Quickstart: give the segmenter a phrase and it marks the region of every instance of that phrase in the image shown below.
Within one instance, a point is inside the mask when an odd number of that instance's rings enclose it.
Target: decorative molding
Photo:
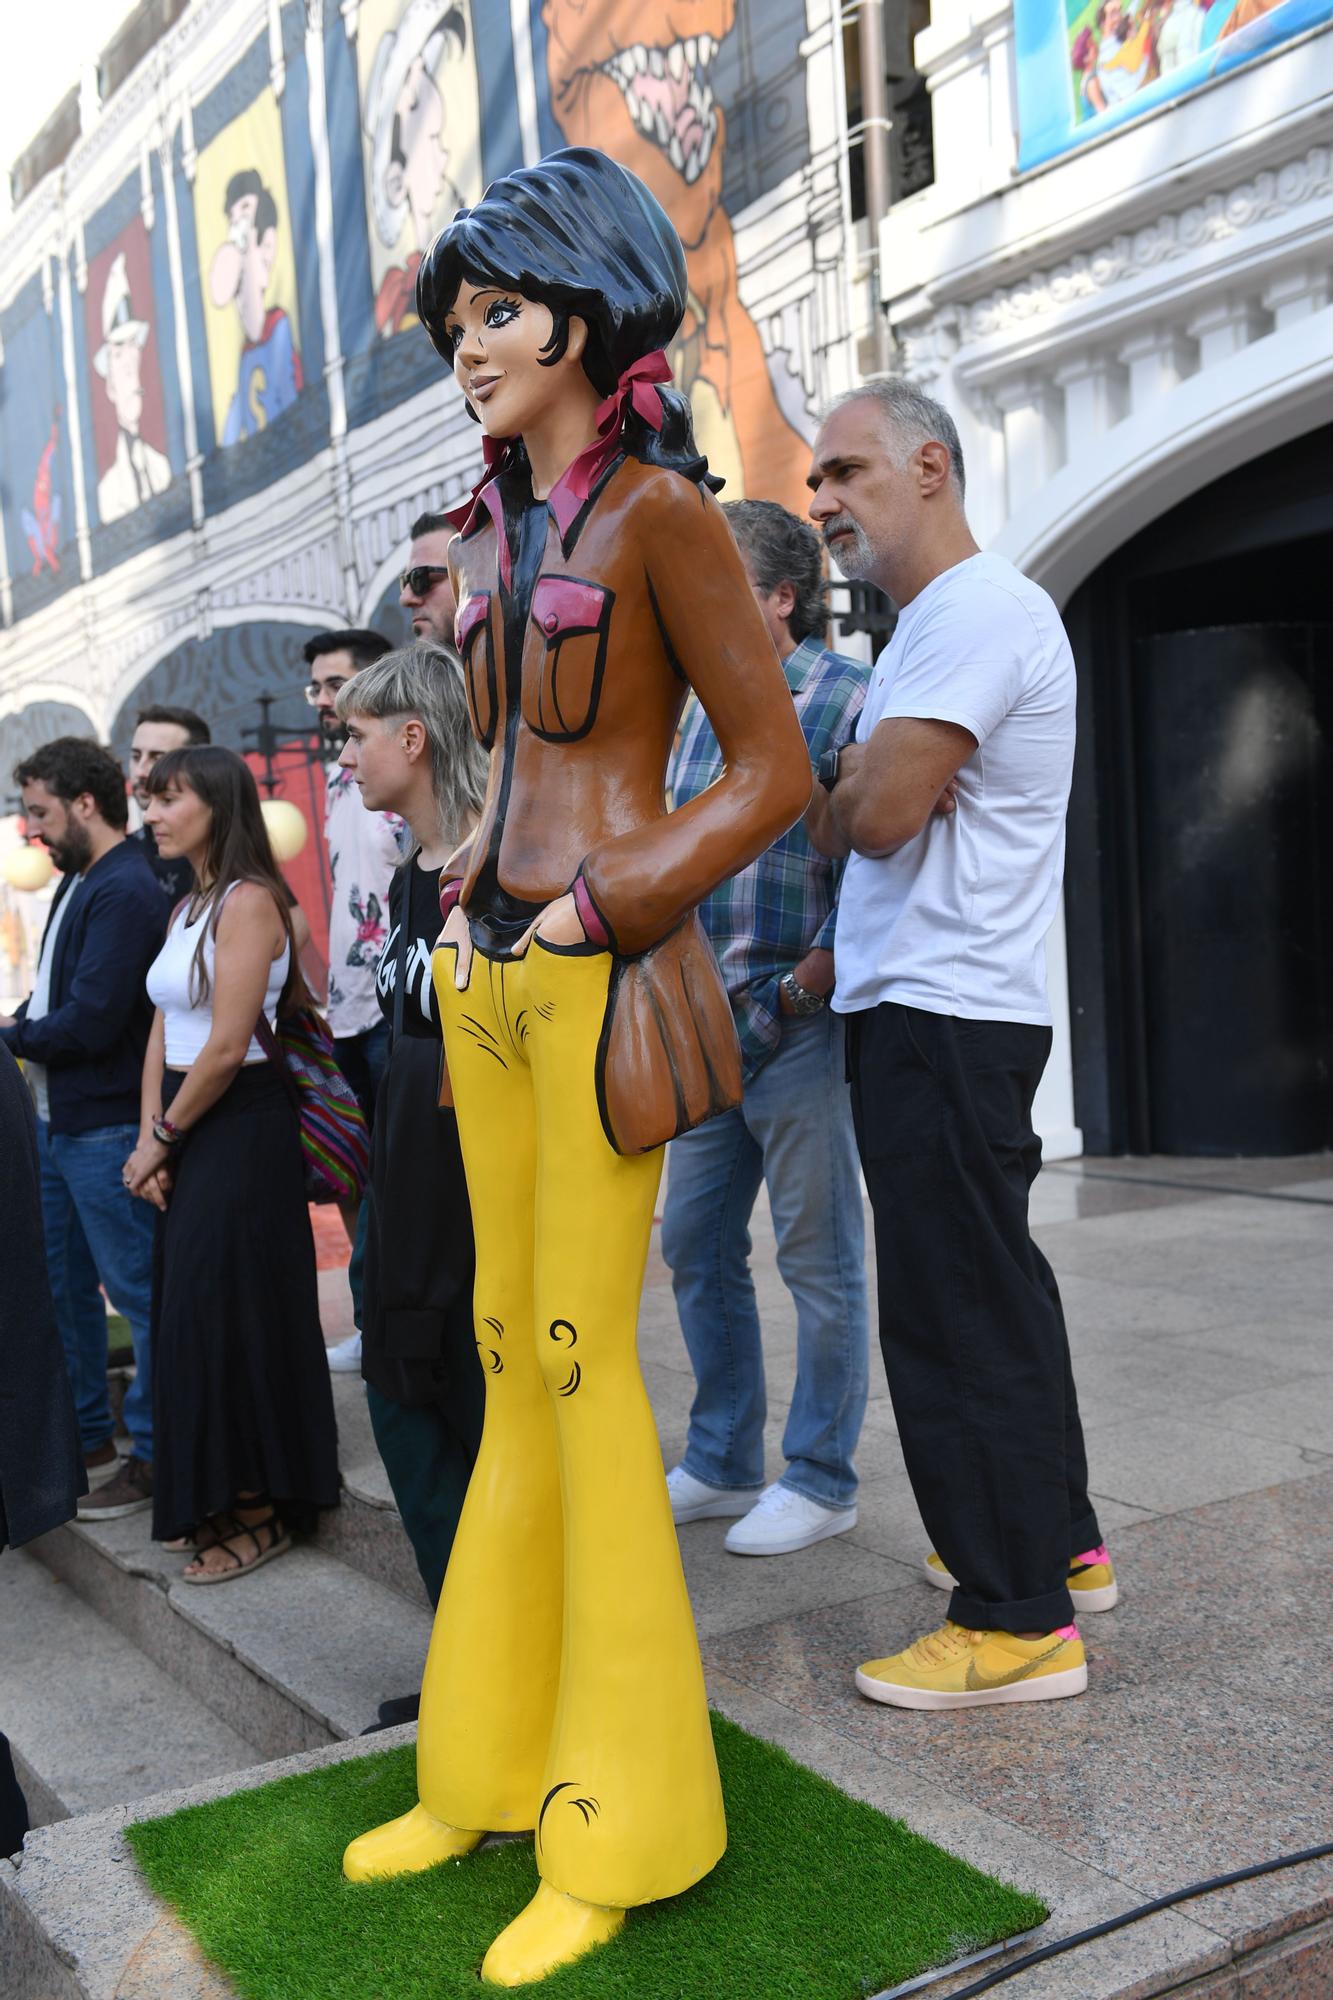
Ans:
[[[1288,215],[1308,204],[1333,195],[1333,148],[1318,146],[1280,167],[1260,172],[1232,187],[1158,217],[1131,233],[1122,233],[1096,248],[989,293],[973,303],[950,305],[963,342],[1016,332],[1140,274],[1188,256],[1209,245],[1230,242],[1256,225]]]

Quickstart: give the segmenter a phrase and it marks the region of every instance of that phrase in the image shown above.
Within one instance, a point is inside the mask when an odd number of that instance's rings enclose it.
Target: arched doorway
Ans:
[[[1105,560],[1078,588],[1064,610],[1080,671],[1080,741],[1070,813],[1066,903],[1076,1108],[1088,1151],[1213,1155],[1298,1153],[1333,1146],[1333,599],[1333,425],[1253,459],[1160,516]]]

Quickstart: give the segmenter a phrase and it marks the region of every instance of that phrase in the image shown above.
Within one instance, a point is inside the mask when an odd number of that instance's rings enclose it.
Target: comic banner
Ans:
[[[1333,18],[1333,0],[1014,0],[1020,123],[1020,168],[1031,167],[1174,100]]]

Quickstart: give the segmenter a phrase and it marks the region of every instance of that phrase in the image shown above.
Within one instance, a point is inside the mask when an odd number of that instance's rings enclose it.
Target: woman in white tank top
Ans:
[[[290,1528],[312,1525],[315,1508],[337,1502],[336,1434],[323,1343],[299,1134],[284,1080],[255,1033],[261,1014],[273,1029],[281,1011],[308,1000],[294,952],[288,894],[272,856],[253,777],[241,758],[221,747],[193,746],[164,757],[152,772],[147,817],[161,855],[190,859],[196,891],[177,911],[146,983],[157,1010],[145,1060],[139,1141],[125,1168],[126,1185],[161,1211],[154,1303],[156,1447],[153,1536],[197,1549],[182,1578],[201,1585],[236,1578],[288,1548]]]

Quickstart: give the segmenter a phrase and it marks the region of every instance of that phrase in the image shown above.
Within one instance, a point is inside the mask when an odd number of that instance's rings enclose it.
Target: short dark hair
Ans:
[[[826,586],[820,537],[809,524],[776,502],[748,499],[725,503],[722,508],[741,551],[748,560],[760,589],[766,596],[788,581],[795,591],[795,603],[785,622],[795,644],[812,635],[822,635],[827,625]]]
[[[255,228],[257,237],[262,238],[269,228],[277,228],[278,216],[276,201],[256,170],[246,169],[233,174],[228,183],[224,199],[224,214],[228,216],[236,202],[250,195],[256,196]]]
[[[196,712],[183,708],[164,705],[151,705],[139,711],[135,719],[135,729],[144,724],[158,724],[178,727],[187,733],[187,746],[206,745],[211,743],[211,732],[208,724]]]
[[[318,658],[336,651],[348,651],[358,668],[370,664],[392,650],[392,642],[376,630],[364,628],[350,628],[343,630],[316,634],[306,642],[303,648],[303,657],[308,666],[313,666]]]
[[[414,541],[419,537],[427,534],[445,531],[455,532],[455,526],[449,515],[441,511],[428,511],[421,514],[413,523],[410,530],[410,539]]]
[[[89,738],[60,737],[34,751],[14,768],[14,782],[20,787],[32,782],[41,782],[56,797],[68,803],[86,794],[91,796],[102,819],[113,829],[125,829],[129,818],[124,773],[111,751]]]

